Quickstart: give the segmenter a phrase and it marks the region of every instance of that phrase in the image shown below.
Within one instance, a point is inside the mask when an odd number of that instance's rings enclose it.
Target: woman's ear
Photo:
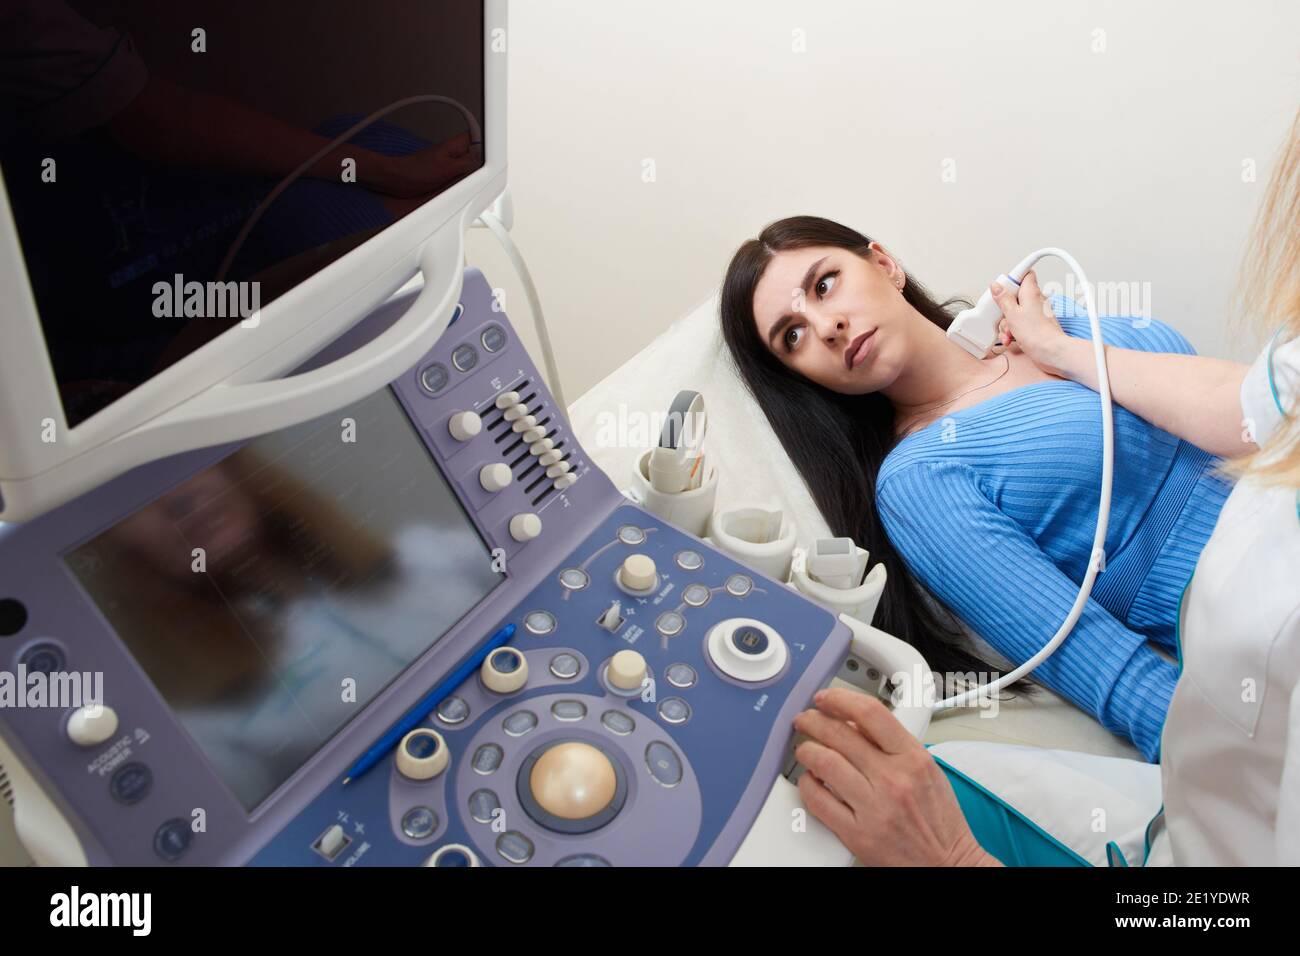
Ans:
[[[874,254],[872,262],[883,271],[888,282],[901,290],[905,282],[905,274],[899,265],[893,258],[885,247],[876,241],[872,241],[868,247]]]

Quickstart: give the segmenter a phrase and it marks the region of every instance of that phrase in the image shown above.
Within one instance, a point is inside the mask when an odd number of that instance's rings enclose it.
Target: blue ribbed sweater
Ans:
[[[876,484],[879,510],[889,538],[919,581],[1005,658],[1018,665],[1042,647],[1063,621],[1076,597],[1090,554],[1100,491],[1100,400],[1094,391],[1071,381],[1053,380],[1020,387],[954,413],[903,439],[884,460]],[[1218,459],[1115,405],[1115,475],[1103,570],[1096,578],[1090,600],[1071,635],[1035,672],[1035,679],[1097,717],[1104,727],[1131,740],[1149,761],[1158,761],[1162,728],[1177,676],[1177,666],[1157,654],[1150,641],[1173,652],[1180,598],[1232,485],[1207,473]],[[1157,321],[1103,316],[1102,331],[1107,344],[1155,352],[1195,352],[1178,332]],[[1064,330],[1077,338],[1092,338],[1085,310],[1072,301],[1056,295],[1051,302]]]

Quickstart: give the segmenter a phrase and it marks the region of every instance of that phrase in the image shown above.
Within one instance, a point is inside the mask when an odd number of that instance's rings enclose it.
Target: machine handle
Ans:
[[[420,267],[425,279],[424,287],[406,312],[388,329],[356,350],[319,368],[292,376],[253,383],[215,385],[138,429],[136,433],[173,452],[239,440],[296,424],[356,400],[388,384],[435,344],[447,327],[463,287],[463,271],[453,265],[463,260],[463,234],[454,221],[435,234],[420,252]],[[452,272],[447,285],[434,281],[440,272]]]
[[[914,647],[845,613],[841,613],[838,618],[852,630],[851,652],[885,674],[895,685],[893,713],[903,726],[919,740],[923,738],[929,726],[935,699],[935,686],[932,672],[922,656]]]

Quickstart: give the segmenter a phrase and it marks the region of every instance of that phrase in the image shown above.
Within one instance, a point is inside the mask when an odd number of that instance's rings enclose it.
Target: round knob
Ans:
[[[484,661],[481,668],[481,677],[484,684],[489,690],[502,694],[514,693],[525,685],[528,675],[528,667],[526,659],[522,653],[509,647],[495,649]]]
[[[480,864],[477,857],[470,848],[462,844],[448,844],[438,849],[423,863],[423,867],[479,867]]]
[[[509,526],[510,533],[513,539],[520,542],[530,541],[540,534],[542,527],[541,519],[535,513],[523,513],[515,515],[510,521]]]
[[[449,752],[442,737],[437,731],[426,728],[417,728],[406,735],[399,744],[396,757],[396,765],[399,772],[406,777],[413,780],[428,780],[438,775],[446,769],[449,759]]]
[[[776,677],[785,667],[788,657],[787,647],[779,633],[762,621],[748,618],[732,618],[720,622],[708,631],[706,642],[709,656],[722,672],[738,680],[748,682],[760,682]]]
[[[113,708],[103,704],[96,706],[83,706],[74,711],[67,721],[66,734],[74,744],[84,747],[94,746],[104,742],[116,733],[118,726],[118,718]]]
[[[643,591],[654,587],[656,580],[656,567],[652,558],[643,554],[634,554],[625,559],[619,573],[619,580],[626,588]]]
[[[562,819],[577,820],[589,818],[607,807],[614,798],[617,787],[617,776],[609,758],[594,746],[580,742],[565,742],[552,747],[536,761],[529,778],[529,785],[533,796],[544,810]]]
[[[647,665],[644,657],[638,652],[630,650],[623,650],[616,653],[609,662],[607,673],[607,679],[614,688],[624,691],[639,691],[647,673]]]
[[[480,470],[479,477],[481,487],[490,492],[499,492],[510,485],[512,478],[512,474],[509,466],[502,462],[497,462],[485,466]]]
[[[463,442],[468,441],[480,433],[482,422],[479,415],[471,411],[459,411],[451,416],[448,423],[448,429],[451,435],[458,441]]]

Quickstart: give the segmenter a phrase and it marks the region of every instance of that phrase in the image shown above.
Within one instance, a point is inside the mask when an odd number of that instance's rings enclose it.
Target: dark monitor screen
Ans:
[[[470,149],[467,118],[452,104],[424,101],[385,114],[331,151],[267,205],[241,243],[240,233],[279,182],[339,134],[392,103],[421,94],[451,97],[484,125],[483,2],[402,0],[279,0],[261,3],[200,0],[7,0],[0,1],[0,165],[68,425],[82,422],[483,166],[484,151]]]
[[[258,438],[65,555],[70,569],[236,797],[250,810],[280,785],[387,685],[505,579],[492,566],[490,552],[391,392],[388,388],[328,416]]]

